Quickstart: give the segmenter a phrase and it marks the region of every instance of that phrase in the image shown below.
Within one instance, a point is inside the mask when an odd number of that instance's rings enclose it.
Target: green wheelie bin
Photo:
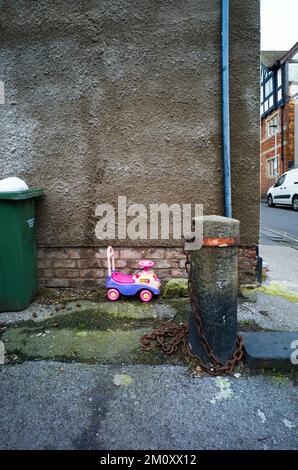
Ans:
[[[35,198],[43,194],[43,189],[28,189],[28,190],[0,192],[0,312],[9,311],[17,311],[26,308],[34,298],[37,292],[37,259],[36,236]]]

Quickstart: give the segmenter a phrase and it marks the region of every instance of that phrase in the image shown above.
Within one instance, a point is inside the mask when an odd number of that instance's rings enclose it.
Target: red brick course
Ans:
[[[53,287],[91,288],[95,288],[99,286],[104,286],[107,272],[106,248],[97,248],[39,248],[38,253],[39,275],[40,286]],[[132,272],[138,269],[138,261],[143,258],[153,259],[156,264],[154,268],[161,279],[166,280],[171,278],[186,277],[184,266],[184,256],[181,248],[115,248],[115,262],[116,268],[126,272]],[[239,279],[241,284],[250,283],[255,282],[256,254],[255,247],[241,247],[239,250]]]

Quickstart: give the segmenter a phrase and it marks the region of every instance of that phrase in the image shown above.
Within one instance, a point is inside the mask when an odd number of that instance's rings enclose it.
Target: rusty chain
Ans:
[[[187,324],[178,325],[171,321],[155,329],[150,333],[143,335],[141,339],[141,349],[144,351],[150,351],[154,346],[153,342],[155,341],[165,354],[170,355],[176,352],[181,344],[185,353],[196,359],[201,369],[211,375],[216,375],[231,374],[237,364],[243,358],[243,341],[241,337],[237,335],[236,349],[232,357],[224,364],[216,357],[207,339],[199,309],[193,277],[190,259],[190,252],[184,251],[186,258],[185,267],[188,277],[188,285],[190,296],[190,303],[193,311],[199,339],[210,362],[209,364],[204,363],[201,358],[194,354],[189,347],[188,338],[189,329]]]

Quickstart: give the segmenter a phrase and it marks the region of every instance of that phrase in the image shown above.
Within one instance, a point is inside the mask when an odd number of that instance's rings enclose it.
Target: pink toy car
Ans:
[[[142,270],[132,275],[119,272],[115,270],[114,251],[110,245],[107,249],[108,272],[108,276],[106,280],[107,295],[109,300],[114,301],[118,300],[121,294],[126,296],[139,295],[141,301],[148,302],[152,299],[153,295],[160,295],[160,281],[152,270],[148,270],[153,267],[155,263],[149,260],[143,260],[139,261],[139,266]]]

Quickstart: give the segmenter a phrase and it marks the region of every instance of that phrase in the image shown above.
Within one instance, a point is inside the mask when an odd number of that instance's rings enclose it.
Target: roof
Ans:
[[[269,68],[270,68],[278,61],[284,56],[286,55],[288,51],[261,51],[261,60],[262,64]]]
[[[271,68],[276,65],[282,64],[288,60],[298,49],[298,42],[288,51],[261,51],[261,60],[262,64],[266,66],[267,68]]]

